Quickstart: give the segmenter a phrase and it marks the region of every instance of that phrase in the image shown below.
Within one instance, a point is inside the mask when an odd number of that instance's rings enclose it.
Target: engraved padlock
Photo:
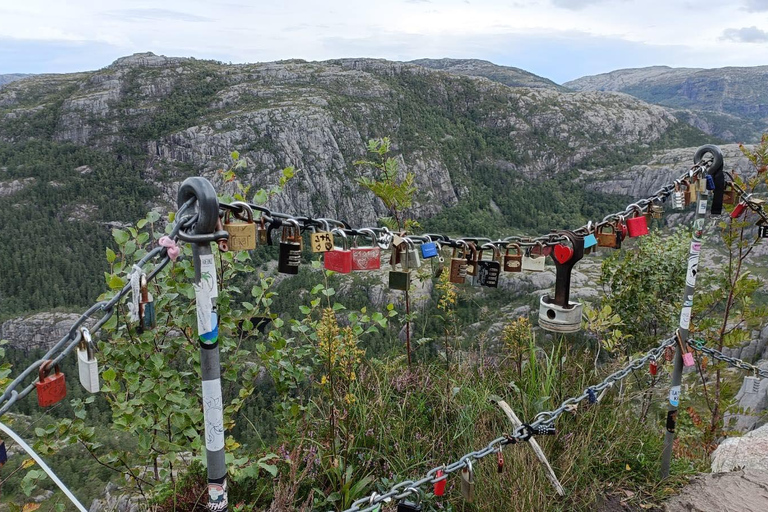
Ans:
[[[497,288],[501,269],[501,265],[499,261],[500,252],[497,246],[493,244],[484,244],[479,251],[477,266],[478,267],[477,280],[480,286],[490,287]],[[493,252],[491,259],[484,259],[483,254],[489,251]]]
[[[65,375],[61,372],[58,364],[55,365],[53,374],[50,375],[52,360],[46,360],[42,362],[39,371],[39,381],[35,383],[39,407],[47,407],[53,405],[65,398],[66,394],[66,390]]]
[[[314,253],[324,253],[333,250],[334,246],[334,238],[327,221],[321,220],[322,225],[323,225],[321,229],[313,228],[310,238],[311,251]]]
[[[599,247],[616,248],[620,248],[621,242],[618,234],[615,225],[609,222],[605,222],[597,225],[595,234]]]
[[[371,239],[372,245],[360,247],[357,246],[357,236],[355,239],[354,246],[350,249],[352,256],[352,265],[351,269],[354,271],[367,270],[378,270],[381,266],[381,249],[376,244],[377,237],[373,231],[369,229],[360,229],[359,231]]]
[[[522,270],[532,272],[541,272],[545,270],[545,265],[546,257],[542,251],[541,244],[537,242],[536,246],[528,248],[522,258]],[[533,248],[535,247],[539,247],[538,251]]]
[[[146,274],[142,273],[140,280],[139,320],[139,324],[138,329],[139,333],[154,329],[156,326],[156,313],[153,295],[149,292],[147,278]]]
[[[324,268],[330,270],[341,273],[350,273],[353,269],[353,255],[351,250],[346,247],[347,239],[346,234],[342,229],[334,228],[333,233],[340,236],[342,243],[342,247],[335,247],[330,251],[324,253]]]
[[[509,243],[507,245],[503,259],[504,264],[503,268],[505,272],[522,272],[522,265],[523,253],[519,244],[515,243]]]
[[[461,247],[453,249],[450,265],[450,276],[449,278],[450,282],[458,284],[464,284],[466,280],[467,274],[466,245],[465,243],[461,243]]]
[[[283,225],[279,248],[278,265],[278,272],[293,275],[298,274],[299,267],[301,259],[301,237],[299,223],[294,219],[287,219],[282,221]]]
[[[633,212],[633,216],[627,219],[626,222],[629,237],[636,237],[646,235],[648,234],[647,218],[643,215],[642,210],[638,205],[632,205]]]
[[[228,209],[225,214],[223,227],[230,235],[228,244],[229,250],[235,251],[254,250],[257,244],[257,238],[256,225],[253,220],[253,211],[247,203],[238,201],[232,203],[232,206],[236,206],[242,209],[242,213],[237,216],[242,220],[236,222],[231,219],[233,211]]]
[[[84,389],[90,393],[97,393],[100,387],[99,380],[99,373],[97,360],[94,354],[94,348],[92,339],[89,330],[83,326],[81,329],[81,339],[76,352],[78,363],[79,380]]]

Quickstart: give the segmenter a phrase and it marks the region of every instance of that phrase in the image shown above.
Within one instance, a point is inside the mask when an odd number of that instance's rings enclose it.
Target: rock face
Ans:
[[[768,75],[768,66],[722,68],[718,69],[674,68],[657,66],[645,68],[619,70],[604,74],[579,78],[564,85],[575,90],[584,91],[612,91],[623,92],[656,104],[690,111],[688,122],[707,132],[731,140],[755,141],[768,127],[768,90],[765,86]]]
[[[764,512],[768,507],[768,472],[755,470],[745,470],[728,473],[708,474],[697,477],[691,484],[686,487],[680,495],[670,499],[665,505],[665,512]]]
[[[0,74],[0,89],[5,85],[20,79],[30,76],[32,76],[28,74]]]
[[[729,438],[723,441],[712,454],[712,469],[714,473],[731,471],[735,469],[759,470],[768,474],[768,424],[739,437]]]
[[[89,512],[139,512],[144,509],[143,500],[139,497],[121,493],[117,486],[111,483],[106,486],[105,494],[103,498],[94,500],[89,508]]]
[[[68,333],[73,323],[79,318],[79,314],[46,312],[12,319],[0,324],[0,339],[6,339],[10,342],[9,346],[16,349],[27,351],[38,349],[48,350],[64,336]],[[86,326],[92,325],[94,321],[87,321]]]
[[[519,87],[542,88],[567,91],[565,87],[558,85],[550,80],[518,68],[506,66],[497,65],[487,61],[474,59],[456,59],[444,58],[442,59],[422,59],[410,61],[410,63],[463,76],[483,77],[511,87]]]

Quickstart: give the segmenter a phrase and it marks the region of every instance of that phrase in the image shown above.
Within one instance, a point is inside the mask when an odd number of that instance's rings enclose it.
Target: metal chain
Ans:
[[[92,334],[98,332],[109,319],[113,316],[115,307],[120,300],[131,291],[130,280],[111,300],[98,302],[85,311],[73,324],[67,334],[59,341],[40,359],[29,366],[7,386],[0,398],[0,417],[9,410],[14,403],[30,394],[35,388],[34,381],[20,391],[16,390],[31,375],[36,375],[42,363],[47,360],[52,360],[51,366],[57,364],[80,344],[82,334],[80,328],[91,316],[100,312],[104,315],[89,329]],[[191,228],[197,220],[197,216],[193,214],[185,216],[186,211],[192,208],[195,202],[194,197],[180,207],[175,216],[176,223],[168,237],[176,240],[180,232]],[[135,266],[140,269],[151,260],[156,257],[162,258],[147,276],[147,282],[151,281],[170,261],[165,247],[156,247],[143,256]],[[134,269],[131,274],[138,271]]]
[[[763,370],[756,366],[737,358],[727,356],[721,352],[713,348],[707,347],[704,344],[705,342],[701,340],[689,340],[687,342],[688,346],[699,352],[706,354],[717,360],[725,362],[731,366],[744,370],[752,372],[757,376],[768,378],[768,371]]]
[[[372,232],[377,235],[376,244],[385,249],[390,247],[394,234],[386,228],[377,227],[353,228],[341,220],[326,218],[314,218],[286,214],[272,211],[266,207],[249,203],[238,202],[232,204],[220,203],[221,211],[229,211],[242,220],[249,220],[245,210],[245,204],[253,211],[260,211],[265,223],[279,225],[284,221],[296,221],[302,230],[311,229],[329,230],[333,228],[341,231],[347,236],[368,236]],[[681,184],[690,184],[694,178],[699,179],[707,173],[712,164],[712,160],[702,160],[671,183],[657,190],[653,195],[630,204],[622,211],[607,215],[598,223],[590,222],[573,230],[577,234],[586,235],[594,232],[596,226],[627,218],[650,207],[653,203],[665,201],[676,189]],[[522,248],[551,247],[567,240],[556,232],[536,237],[522,236],[511,236],[495,241],[485,237],[461,237],[455,238],[441,234],[427,234],[410,238],[424,239],[454,248],[465,246],[467,242],[481,242],[503,249],[512,244],[517,244]]]
[[[491,454],[500,452],[505,445],[527,440],[534,435],[548,434],[555,433],[552,429],[554,423],[560,415],[568,411],[572,411],[574,407],[584,400],[626,378],[629,374],[643,366],[651,360],[657,360],[661,358],[666,348],[675,344],[676,338],[672,337],[663,341],[656,347],[650,350],[642,357],[632,360],[621,369],[606,377],[601,383],[586,389],[581,395],[564,400],[557,409],[540,413],[536,415],[533,422],[516,428],[513,432],[493,440],[483,449],[468,453],[453,463],[431,469],[422,479],[414,481],[410,480],[403,481],[393,486],[384,494],[373,493],[367,497],[356,500],[345,512],[368,512],[376,510],[382,503],[393,500],[401,500],[414,493],[418,492],[419,488],[428,484],[433,484],[446,479],[449,474],[469,466],[474,461],[479,460]],[[444,471],[440,477],[435,476],[438,471]]]

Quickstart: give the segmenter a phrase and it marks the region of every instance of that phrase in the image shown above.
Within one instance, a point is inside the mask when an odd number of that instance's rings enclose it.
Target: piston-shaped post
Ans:
[[[571,276],[574,265],[584,257],[584,238],[571,231],[563,231],[558,233],[569,241],[570,245],[560,244],[555,246],[552,255],[556,268],[556,277],[554,298],[548,295],[543,296],[540,301],[539,320],[539,325],[546,330],[564,333],[577,332],[580,328],[583,304],[570,301],[570,294]]]

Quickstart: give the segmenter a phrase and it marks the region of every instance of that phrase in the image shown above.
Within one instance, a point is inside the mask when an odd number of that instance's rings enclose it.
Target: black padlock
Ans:
[[[298,271],[301,258],[301,238],[300,229],[298,223],[295,219],[287,219],[282,222],[289,224],[289,226],[283,226],[282,234],[279,249],[278,268],[278,272],[286,274],[298,274]]]
[[[423,509],[420,503],[420,494],[417,488],[411,487],[406,490],[416,495],[416,501],[405,500],[398,503],[397,512],[419,512],[423,510]]]
[[[498,282],[501,269],[501,263],[499,262],[500,254],[498,248],[492,244],[484,245],[479,251],[477,265],[478,270],[477,277],[479,285],[489,287],[498,287]],[[493,254],[492,259],[488,260],[483,260],[483,251],[492,250]]]
[[[760,238],[768,238],[768,225],[760,225],[762,226],[758,226],[758,234]]]

